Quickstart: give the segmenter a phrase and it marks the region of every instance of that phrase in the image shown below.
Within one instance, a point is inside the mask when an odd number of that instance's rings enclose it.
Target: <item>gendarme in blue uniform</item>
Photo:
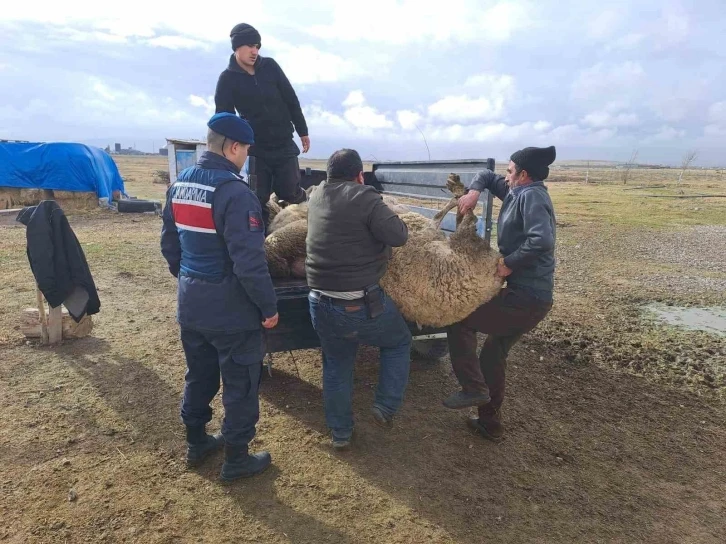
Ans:
[[[237,166],[221,155],[206,151],[195,166],[183,170],[168,190],[161,236],[161,249],[172,274],[178,278],[178,305],[177,316],[188,367],[181,416],[193,440],[203,441],[203,428],[212,418],[211,401],[219,390],[220,374],[224,384],[223,401],[225,411],[222,432],[226,445],[245,447],[254,436],[259,414],[257,390],[260,378],[263,358],[262,321],[277,314],[276,297],[267,266],[264,249],[264,229],[259,200],[238,174]]]

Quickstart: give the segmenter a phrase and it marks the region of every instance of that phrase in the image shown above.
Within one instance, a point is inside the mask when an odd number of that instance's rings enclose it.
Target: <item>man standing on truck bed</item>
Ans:
[[[269,453],[248,454],[248,444],[254,436],[259,414],[258,389],[261,377],[263,356],[262,327],[271,328],[278,324],[277,301],[264,254],[264,231],[259,201],[238,174],[247,157],[247,148],[254,142],[253,131],[247,122],[233,114],[221,113],[213,116],[208,123],[207,148],[195,166],[184,169],[168,190],[161,236],[161,249],[171,272],[178,280],[178,309],[177,314],[187,365],[181,415],[187,434],[187,464],[197,466],[206,456],[225,446],[225,459],[221,473],[222,480],[228,481],[260,473],[272,462]],[[222,374],[224,415],[221,434],[207,435],[204,428],[212,417],[211,402],[218,390]]]
[[[452,366],[463,389],[444,399],[444,406],[455,409],[478,406],[478,418],[470,418],[467,424],[485,437],[497,441],[503,436],[500,411],[504,398],[506,361],[509,350],[526,333],[533,329],[550,311],[553,301],[553,278],[555,266],[555,215],[552,202],[543,181],[548,177],[550,164],[556,159],[555,146],[545,148],[527,147],[511,155],[506,178],[488,170],[476,174],[466,195],[459,199],[459,211],[464,214],[475,207],[481,192],[486,189],[503,201],[498,218],[497,233],[499,250],[502,255],[496,272],[507,280],[507,286],[493,299],[476,310],[461,322],[450,326],[447,332]],[[477,359],[477,331],[488,335]]]
[[[307,125],[295,92],[284,72],[274,59],[260,56],[261,37],[258,31],[248,24],[242,23],[235,26],[230,33],[233,51],[227,68],[219,76],[215,93],[216,112],[238,112],[240,116],[248,120],[254,131],[256,143],[250,148],[249,155],[255,158],[255,173],[257,177],[256,193],[262,207],[264,223],[268,224],[269,218],[266,206],[272,192],[291,205],[306,200],[306,195],[300,186],[300,174],[298,157],[300,150],[293,140],[293,125],[301,139],[304,154],[308,152],[310,145]]]
[[[402,402],[408,379],[410,358],[411,334],[405,321],[392,300],[383,292],[378,283],[385,272],[394,247],[404,246],[408,238],[408,229],[401,219],[384,203],[380,194],[371,186],[364,185],[363,166],[360,156],[354,149],[340,149],[330,157],[327,166],[327,178],[311,196],[309,202],[306,268],[307,282],[310,288],[309,301],[312,324],[320,339],[323,357],[323,392],[326,421],[332,432],[332,444],[335,449],[344,449],[349,446],[353,431],[352,397],[354,365],[359,343],[380,347],[379,381],[372,410],[374,421],[382,427],[389,427]]]

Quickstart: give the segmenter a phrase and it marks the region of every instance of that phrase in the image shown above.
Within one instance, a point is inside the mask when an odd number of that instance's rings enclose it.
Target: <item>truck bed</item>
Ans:
[[[309,312],[308,295],[310,289],[305,279],[297,278],[273,278],[273,284],[278,300],[279,323],[276,327],[266,331],[266,352],[271,353],[290,351],[300,349],[314,349],[320,346],[318,337],[312,326]],[[440,335],[445,333],[445,329],[428,327],[419,328],[416,324],[407,322],[413,337],[417,339],[428,339],[432,335]]]

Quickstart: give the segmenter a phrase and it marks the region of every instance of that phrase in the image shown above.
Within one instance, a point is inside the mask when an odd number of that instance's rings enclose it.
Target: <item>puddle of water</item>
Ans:
[[[675,326],[695,330],[703,331],[719,335],[726,336],[726,307],[694,308],[686,307],[670,306],[662,304],[650,304],[644,308],[654,317],[664,323]]]

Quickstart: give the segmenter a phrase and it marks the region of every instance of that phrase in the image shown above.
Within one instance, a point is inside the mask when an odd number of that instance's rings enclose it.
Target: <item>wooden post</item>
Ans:
[[[49,308],[48,337],[48,343],[52,345],[62,342],[62,309],[61,305],[51,308],[49,303]]]
[[[43,303],[44,298],[40,289],[36,284],[36,291],[38,306],[40,320],[41,326],[41,344],[48,344],[49,340],[48,327],[45,310],[44,301]]]
[[[36,284],[36,292],[38,304],[39,315],[41,326],[41,344],[56,344],[62,342],[62,309],[61,305],[54,308],[49,305],[49,314],[47,318],[46,315],[44,301],[44,297],[40,289]]]

